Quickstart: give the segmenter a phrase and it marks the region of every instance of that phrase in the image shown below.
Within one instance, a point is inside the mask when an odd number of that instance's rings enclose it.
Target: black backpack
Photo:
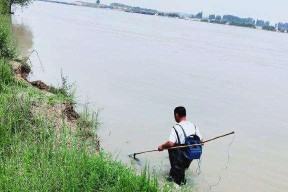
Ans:
[[[176,124],[179,126],[180,126],[184,134],[185,140],[185,144],[183,145],[197,145],[195,146],[191,146],[183,149],[185,157],[190,160],[196,159],[200,159],[200,158],[202,154],[202,147],[201,142],[199,136],[198,137],[196,131],[196,127],[194,124],[195,130],[195,134],[193,134],[187,137],[187,136],[183,128],[180,124]],[[178,140],[179,144],[181,144],[180,142],[178,133],[174,127]]]

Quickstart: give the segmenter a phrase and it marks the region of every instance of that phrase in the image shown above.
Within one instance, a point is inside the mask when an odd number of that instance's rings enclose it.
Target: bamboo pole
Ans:
[[[207,140],[202,142],[201,144],[186,145],[174,147],[168,148],[170,149],[169,150],[174,149],[185,148],[193,146],[205,145],[203,144],[220,138],[225,137],[232,134],[235,134],[234,130],[233,132],[232,132],[218,136]],[[158,149],[154,149],[156,150],[141,151],[143,152],[134,153],[133,155],[134,159],[136,158],[136,155],[147,153],[154,152],[158,151]],[[133,156],[132,155],[133,154],[129,155],[129,156]],[[164,149],[164,150],[168,150],[168,149]]]

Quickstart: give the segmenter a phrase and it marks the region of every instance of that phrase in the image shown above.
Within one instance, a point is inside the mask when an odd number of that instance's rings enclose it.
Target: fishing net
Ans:
[[[233,137],[229,143],[226,150],[227,155],[226,162],[223,167],[223,168],[220,169],[218,173],[218,178],[217,182],[211,184],[208,180],[203,177],[200,177],[200,181],[206,185],[204,192],[208,192],[212,191],[212,188],[218,186],[222,179],[222,172],[228,169],[228,166],[230,162],[230,156],[231,158],[230,151],[231,145],[232,145],[235,139],[235,135],[237,134],[234,134]],[[193,173],[196,175],[200,175],[201,173],[202,159],[201,157],[198,161],[197,159],[197,167],[195,172]]]

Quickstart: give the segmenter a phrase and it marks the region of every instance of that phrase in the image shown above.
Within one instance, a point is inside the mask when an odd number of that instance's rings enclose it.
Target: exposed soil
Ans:
[[[27,64],[25,66],[19,62],[15,61],[11,61],[11,66],[12,64],[13,71],[17,79],[24,81],[31,84],[31,85],[40,89],[41,90],[49,91],[49,89],[50,87],[42,81],[40,80],[29,82],[28,80],[28,76],[31,71],[31,70]]]
[[[95,148],[98,152],[100,149],[100,143],[99,139],[97,135],[91,133],[91,124],[80,119],[80,115],[75,111],[73,104],[68,102],[60,103],[56,103],[52,105],[47,103],[48,102],[33,102],[31,113],[34,117],[45,117],[46,121],[52,126],[56,128],[57,135],[60,135],[64,126],[69,127],[72,133],[73,131],[75,134],[78,128],[82,133],[83,138],[87,140],[92,140]],[[16,78],[34,87],[44,91],[45,95],[50,96],[54,94],[49,91],[50,87],[46,84],[40,80],[29,82],[28,77],[30,70],[27,70],[27,67],[22,67],[21,63],[12,60],[11,64]]]
[[[65,106],[64,112],[68,119],[69,120],[71,121],[76,120],[80,117],[78,113],[75,111],[74,106],[70,103],[66,103]]]
[[[11,61],[11,64],[15,75],[17,79],[28,82],[27,78],[29,74],[30,73],[25,72],[25,70],[23,70],[22,65],[21,63],[15,61]]]
[[[43,82],[39,80],[35,81],[30,82],[31,85],[40,89],[41,90],[49,91],[49,89],[50,87]]]
[[[57,133],[59,133],[60,135],[62,127],[65,126],[69,127],[73,132],[77,130],[77,120],[69,120],[69,119],[64,111],[65,109],[66,104],[61,103],[57,103],[52,105],[50,105],[45,102],[40,103],[36,102],[34,102],[32,107],[32,111],[33,116],[37,117],[41,117],[41,116],[45,117],[46,121],[52,126],[56,128]]]

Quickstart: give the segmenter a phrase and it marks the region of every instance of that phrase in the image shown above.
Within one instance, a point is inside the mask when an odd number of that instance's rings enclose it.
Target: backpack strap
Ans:
[[[185,140],[187,137],[186,133],[183,128],[180,124],[175,124],[177,125],[181,128],[184,134]],[[176,133],[178,140],[179,144],[181,144],[180,141],[178,133],[175,128],[176,127],[173,127]],[[197,127],[193,124],[195,128],[195,135],[198,136],[197,133],[197,129],[196,131]]]
[[[179,145],[180,143],[181,145],[178,133],[174,126],[173,125],[173,129],[174,129],[177,136],[178,141]]]
[[[185,140],[187,137],[187,136],[183,128],[179,123],[178,125],[177,123],[178,127],[179,125],[182,130],[184,134]]]

